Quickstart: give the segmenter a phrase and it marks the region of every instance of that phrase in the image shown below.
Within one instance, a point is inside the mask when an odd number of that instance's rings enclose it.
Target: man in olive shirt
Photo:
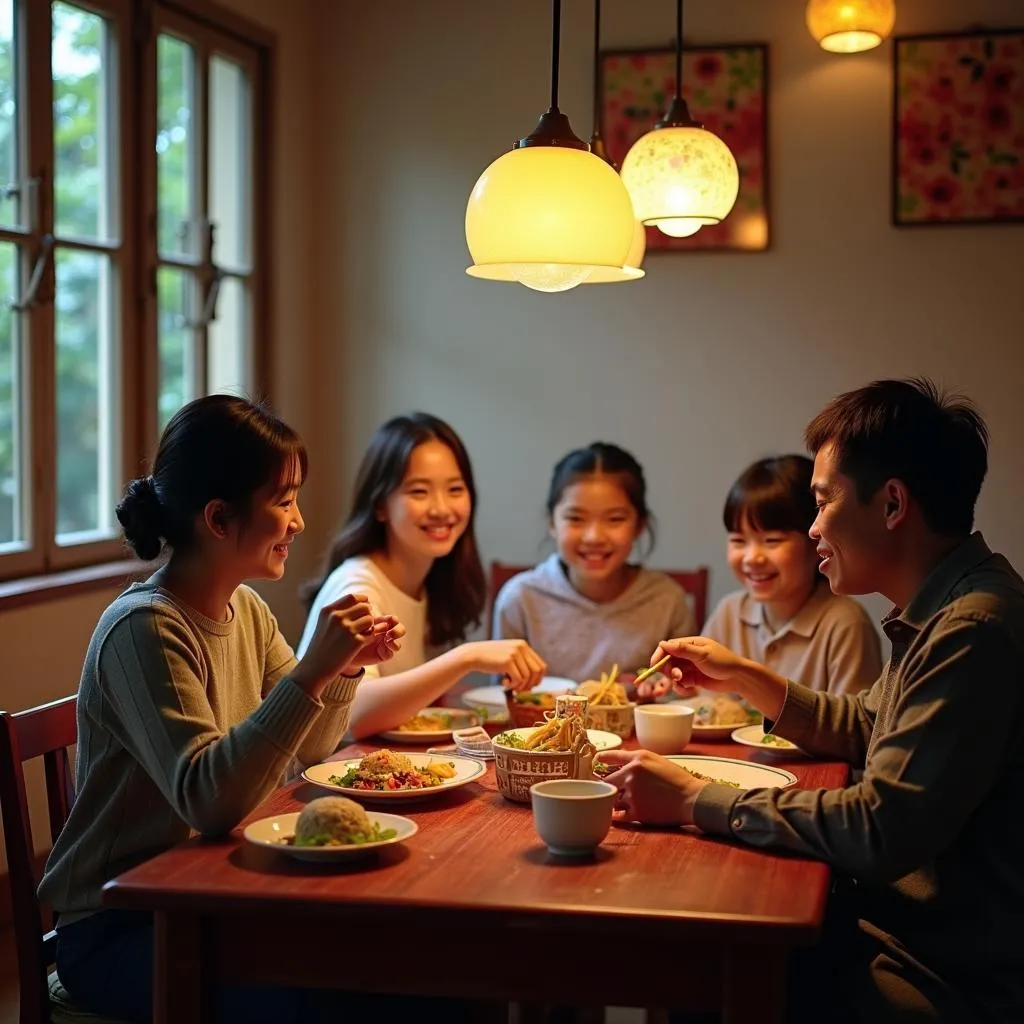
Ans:
[[[843,790],[737,790],[697,780],[681,768],[650,753],[601,755],[622,767],[608,779],[620,787],[620,803],[634,819],[659,824],[688,824],[756,846],[822,858],[853,879],[859,931],[854,944],[825,950],[835,968],[852,964],[857,976],[857,993],[831,989],[832,1005],[818,1003],[816,1019],[835,1021],[852,1005],[863,1021],[1024,1022],[1024,832],[1018,804],[1024,791],[1024,580],[972,530],[974,507],[987,467],[987,429],[971,403],[942,396],[928,381],[881,381],[837,398],[807,427],[806,440],[816,459],[813,486],[819,510],[810,535],[817,541],[822,570],[837,594],[881,593],[896,605],[882,625],[892,644],[892,658],[872,690],[840,698],[803,688],[705,638],[687,638],[663,642],[652,660],[671,654],[670,675],[679,693],[696,686],[740,692],[764,713],[775,732],[822,758],[839,758],[864,769],[861,780]]]

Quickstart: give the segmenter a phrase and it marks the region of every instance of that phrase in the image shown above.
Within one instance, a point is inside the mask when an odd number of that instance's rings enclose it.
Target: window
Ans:
[[[122,552],[113,509],[127,479],[138,474],[168,418],[187,400],[212,391],[254,392],[259,387],[266,226],[257,219],[262,181],[259,164],[268,56],[267,40],[236,17],[193,0],[0,0],[0,579],[120,558]]]

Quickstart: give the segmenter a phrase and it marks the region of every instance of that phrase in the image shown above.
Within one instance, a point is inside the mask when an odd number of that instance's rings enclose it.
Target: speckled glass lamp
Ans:
[[[682,57],[682,0],[677,1],[676,93],[664,117],[634,144],[625,157],[621,175],[632,200],[635,214],[645,225],[653,225],[667,235],[685,237],[696,233],[702,226],[720,223],[732,209],[739,191],[739,173],[735,159],[725,143],[692,118],[681,92]]]
[[[812,37],[827,51],[841,53],[857,53],[876,47],[892,32],[895,21],[895,0],[809,0],[806,10],[806,22]]]
[[[468,201],[465,222],[466,240],[473,262],[466,273],[479,278],[501,281],[517,281],[534,290],[549,292],[569,291],[596,273],[621,274],[634,237],[635,220],[628,192],[612,167],[589,151],[587,143],[577,137],[557,105],[560,0],[553,0],[552,103],[532,134],[517,141],[512,151],[498,158],[480,176]]]

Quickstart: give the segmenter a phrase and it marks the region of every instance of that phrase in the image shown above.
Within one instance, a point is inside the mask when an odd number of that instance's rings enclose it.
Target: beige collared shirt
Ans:
[[[873,685],[881,673],[880,637],[863,607],[851,598],[832,594],[827,581],[822,579],[809,598],[793,619],[774,631],[766,622],[763,605],[755,601],[744,591],[733,592],[721,600],[702,630],[702,635],[721,643],[739,655],[765,665],[776,673],[810,688],[834,694],[856,693]]]

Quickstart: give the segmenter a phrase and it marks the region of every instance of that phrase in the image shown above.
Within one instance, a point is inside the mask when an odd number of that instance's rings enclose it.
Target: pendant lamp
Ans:
[[[502,281],[517,281],[538,291],[557,292],[576,287],[597,271],[621,272],[633,241],[635,222],[630,198],[619,176],[606,162],[590,152],[587,143],[577,137],[557,104],[561,0],[552,0],[552,38],[551,103],[533,133],[517,141],[512,149],[488,166],[474,186],[467,206],[465,224],[466,240],[474,264],[466,270],[473,277]]]
[[[646,249],[646,230],[642,222],[634,218],[634,228],[632,241],[624,266],[618,269],[596,268],[583,283],[587,284],[623,282],[642,278],[646,272],[640,268]],[[594,33],[592,73],[593,97],[593,127],[590,143],[591,152],[602,159],[618,173],[618,168],[607,152],[600,130],[600,77],[599,72],[600,50],[601,0],[594,0]]]
[[[631,197],[637,217],[645,224],[657,226],[664,234],[684,238],[695,233],[703,226],[719,224],[730,212],[738,195],[739,175],[735,158],[723,141],[692,118],[682,94],[682,40],[683,0],[677,0],[676,77],[675,95],[666,113],[651,131],[640,137],[627,154],[623,162],[622,176]]]
[[[892,31],[895,21],[895,0],[809,0],[806,10],[806,20],[809,31],[822,48],[830,52],[847,53],[861,52],[878,46]]]

